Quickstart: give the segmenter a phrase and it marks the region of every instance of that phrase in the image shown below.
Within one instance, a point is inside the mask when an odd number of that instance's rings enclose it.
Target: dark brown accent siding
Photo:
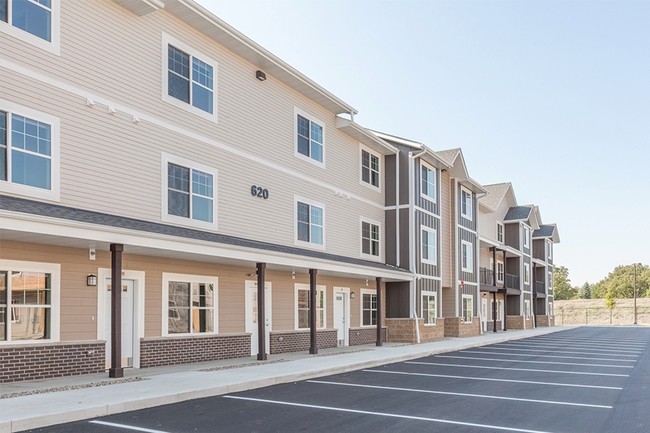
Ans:
[[[168,337],[146,338],[141,340],[140,353],[141,357],[140,362],[141,368],[169,365],[184,364],[234,358],[250,357],[251,351],[251,334],[235,334],[229,335],[193,336],[189,337]]]
[[[505,223],[504,226],[505,244],[518,250],[520,249],[520,225],[518,221],[514,223]]]
[[[398,265],[397,260],[397,247],[396,229],[397,231],[396,220],[397,210],[394,209],[385,211],[385,218],[384,225],[385,229],[384,233],[385,259],[387,264]]]
[[[385,285],[385,292],[386,302],[385,309],[387,318],[408,318],[409,316],[410,301],[409,296],[409,282],[387,282]]]
[[[540,260],[546,261],[545,252],[546,239],[536,239],[532,241],[533,243],[533,257]]]
[[[385,202],[385,206],[392,206],[396,205],[396,171],[397,155],[385,155],[384,158],[384,180]]]
[[[308,351],[310,348],[310,330],[301,331],[271,332],[270,339],[270,353],[274,354],[291,352]],[[316,339],[318,349],[337,347],[338,343],[337,334],[337,329],[331,330],[318,330]],[[370,330],[374,332],[374,327]]]

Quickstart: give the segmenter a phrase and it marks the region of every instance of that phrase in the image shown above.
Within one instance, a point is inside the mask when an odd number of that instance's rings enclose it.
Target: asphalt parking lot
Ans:
[[[638,327],[584,327],[552,334],[454,352],[342,374],[264,388],[217,397],[207,398],[41,429],[33,432],[124,432],[135,431],[155,433],[208,432],[463,432],[636,432],[650,432],[650,360],[648,356],[650,329]]]

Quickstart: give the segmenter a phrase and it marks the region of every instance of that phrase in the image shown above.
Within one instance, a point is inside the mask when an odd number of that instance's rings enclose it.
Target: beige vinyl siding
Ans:
[[[456,317],[457,315],[456,310],[456,306],[455,302],[456,296],[453,288],[443,288],[442,291],[441,301],[442,309],[442,317]]]
[[[493,257],[493,253],[490,251],[488,246],[482,246],[480,249],[480,267],[482,268],[486,268],[492,270],[490,266],[490,261]],[[500,254],[497,254],[497,260],[499,255]]]

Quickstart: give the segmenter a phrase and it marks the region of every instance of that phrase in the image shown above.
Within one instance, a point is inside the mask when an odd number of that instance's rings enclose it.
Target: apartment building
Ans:
[[[399,150],[352,121],[356,110],[192,1],[111,0],[84,2],[6,0],[0,3],[0,141],[0,382],[102,371],[108,367],[110,375],[118,378],[126,367],[144,367],[256,355],[261,360],[268,354],[385,341],[383,285],[411,283],[411,274],[398,266],[386,264],[385,161]]]
[[[533,265],[534,287],[534,314],[536,326],[553,326],[555,323],[553,305],[554,301],[553,282],[553,249],[554,245],[560,242],[559,232],[556,224],[541,224],[539,229],[533,231],[533,255],[532,259]]]

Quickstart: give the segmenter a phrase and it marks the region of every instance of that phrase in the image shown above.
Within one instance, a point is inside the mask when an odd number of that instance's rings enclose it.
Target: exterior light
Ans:
[[[257,70],[256,73],[256,78],[261,81],[265,81],[266,79],[266,74],[262,71],[261,70]]]
[[[93,274],[88,274],[87,279],[87,286],[92,287],[98,286],[97,285],[97,276]]]

